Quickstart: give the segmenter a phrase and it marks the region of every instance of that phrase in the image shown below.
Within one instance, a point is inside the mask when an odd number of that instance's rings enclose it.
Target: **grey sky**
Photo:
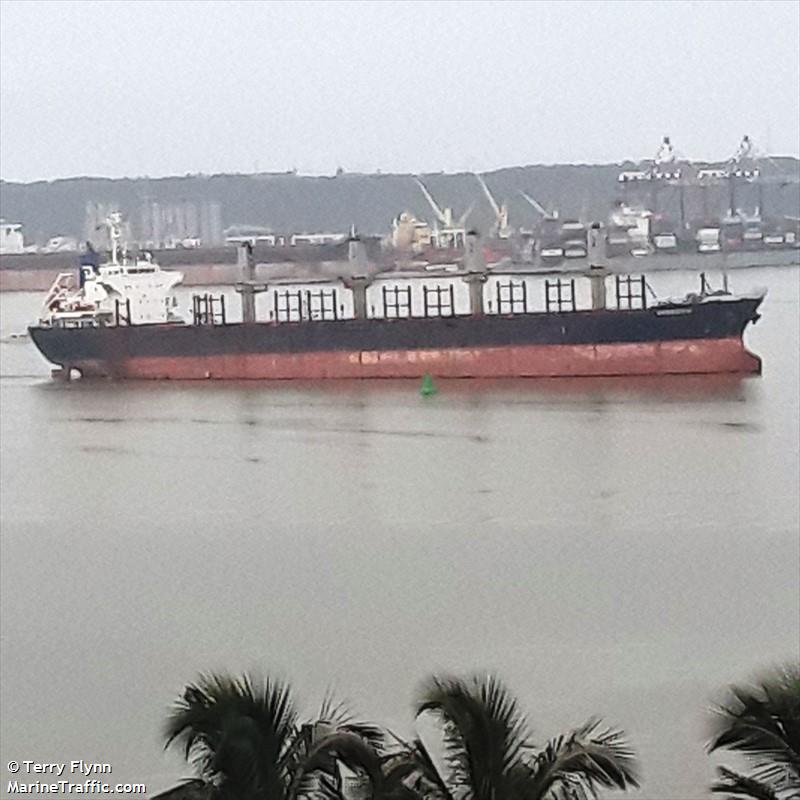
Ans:
[[[261,2],[44,2],[3,0],[0,21],[0,176],[23,181],[83,174],[121,176],[297,169],[305,173],[331,173],[339,164],[349,171],[395,171],[482,170],[527,163],[616,161],[653,155],[661,135],[670,133],[679,152],[693,158],[725,158],[746,132],[771,153],[797,155],[800,148],[800,5],[796,2],[474,2],[275,3]]]

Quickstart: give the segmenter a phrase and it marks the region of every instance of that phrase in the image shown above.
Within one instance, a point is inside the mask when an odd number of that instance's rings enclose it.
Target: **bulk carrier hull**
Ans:
[[[732,373],[759,373],[762,361],[745,348],[742,337],[746,324],[757,321],[761,297],[728,298],[691,303],[665,304],[642,310],[610,310],[394,319],[369,319],[209,325],[153,324],[77,328],[32,327],[29,334],[46,359],[69,372],[125,379],[260,379],[418,378],[423,375],[457,378],[554,377]]]

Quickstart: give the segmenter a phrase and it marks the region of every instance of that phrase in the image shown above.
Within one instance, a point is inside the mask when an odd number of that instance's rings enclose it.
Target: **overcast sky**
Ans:
[[[725,158],[733,152],[744,132],[772,154],[797,154],[800,149],[800,4],[796,2],[462,2],[126,2],[49,2],[2,0],[0,18],[0,176],[13,181],[83,175],[128,176],[298,169],[302,173],[332,173],[340,164],[346,171],[426,171],[483,170],[531,163],[616,161],[654,155],[660,136],[670,134],[678,150],[691,158]]]

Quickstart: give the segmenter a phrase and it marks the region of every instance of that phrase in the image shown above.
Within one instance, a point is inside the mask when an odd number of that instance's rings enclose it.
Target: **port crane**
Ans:
[[[761,152],[750,137],[745,135],[736,152],[728,162],[727,176],[729,181],[729,207],[741,216],[745,216],[737,209],[737,188],[740,181],[756,185],[757,197],[754,218],[762,222],[765,217],[765,186],[776,186],[779,190],[788,186],[797,187],[798,183],[797,177],[786,174],[785,169],[767,154]],[[765,162],[771,164],[774,169],[773,175],[764,175],[758,165]],[[785,217],[789,222],[795,221],[790,217]]]
[[[552,247],[554,256],[558,252],[559,257],[563,255],[563,248],[560,242],[560,234],[561,226],[559,222],[559,213],[557,209],[549,211],[532,195],[520,189],[519,194],[541,217],[534,230],[540,254],[544,255],[547,249]]]
[[[756,164],[757,155],[754,144],[748,135],[744,135],[736,151],[728,162],[725,176],[728,182],[729,194],[729,216],[743,216],[738,208],[737,195],[737,180],[743,180],[752,183],[759,178],[760,172]],[[759,201],[756,216],[760,216],[763,192],[759,183]]]
[[[530,205],[541,215],[543,219],[550,220],[558,219],[559,214],[557,210],[550,212],[545,209],[534,197],[520,189],[520,194],[528,203]]]
[[[474,202],[467,209],[458,219],[454,221],[452,209],[448,207],[442,208],[438,205],[430,192],[420,178],[414,177],[415,181],[435,215],[437,222],[434,227],[434,233],[439,247],[442,241],[454,245],[458,244],[459,238],[463,240],[465,233],[465,224],[474,207]],[[440,231],[439,227],[440,223],[442,227]]]
[[[493,227],[493,232],[498,238],[505,239],[511,235],[511,229],[509,225],[509,217],[508,206],[506,201],[499,205],[496,201],[484,179],[481,175],[476,173],[476,177],[495,214],[495,223]]]
[[[671,182],[680,180],[681,176],[681,171],[678,165],[678,157],[669,136],[664,136],[656,154],[651,172],[652,179]]]
[[[637,169],[622,171],[618,176],[618,181],[622,186],[623,194],[626,203],[630,202],[628,197],[633,190],[640,198],[643,192],[648,209],[656,217],[659,213],[659,196],[666,187],[675,187],[678,191],[681,230],[686,230],[685,193],[685,181],[680,163],[685,158],[676,151],[670,136],[664,135],[652,161],[644,160]]]
[[[653,180],[651,196],[652,213],[657,214],[658,195],[659,189],[664,185],[677,187],[678,191],[680,226],[681,231],[685,231],[687,227],[685,199],[685,189],[686,185],[679,164],[681,157],[672,144],[670,136],[664,136],[656,154],[651,172]]]

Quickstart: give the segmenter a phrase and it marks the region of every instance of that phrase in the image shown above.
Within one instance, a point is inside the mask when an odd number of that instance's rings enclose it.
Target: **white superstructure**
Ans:
[[[72,273],[61,273],[53,284],[45,302],[40,322],[46,325],[79,326],[97,326],[111,322],[132,324],[176,322],[181,320],[174,314],[177,303],[173,289],[182,282],[183,274],[177,271],[165,271],[145,253],[129,260],[125,247],[120,247],[121,219],[119,213],[112,213],[107,221],[111,245],[111,259],[98,267],[92,263],[93,250],[83,257],[78,278]]]

